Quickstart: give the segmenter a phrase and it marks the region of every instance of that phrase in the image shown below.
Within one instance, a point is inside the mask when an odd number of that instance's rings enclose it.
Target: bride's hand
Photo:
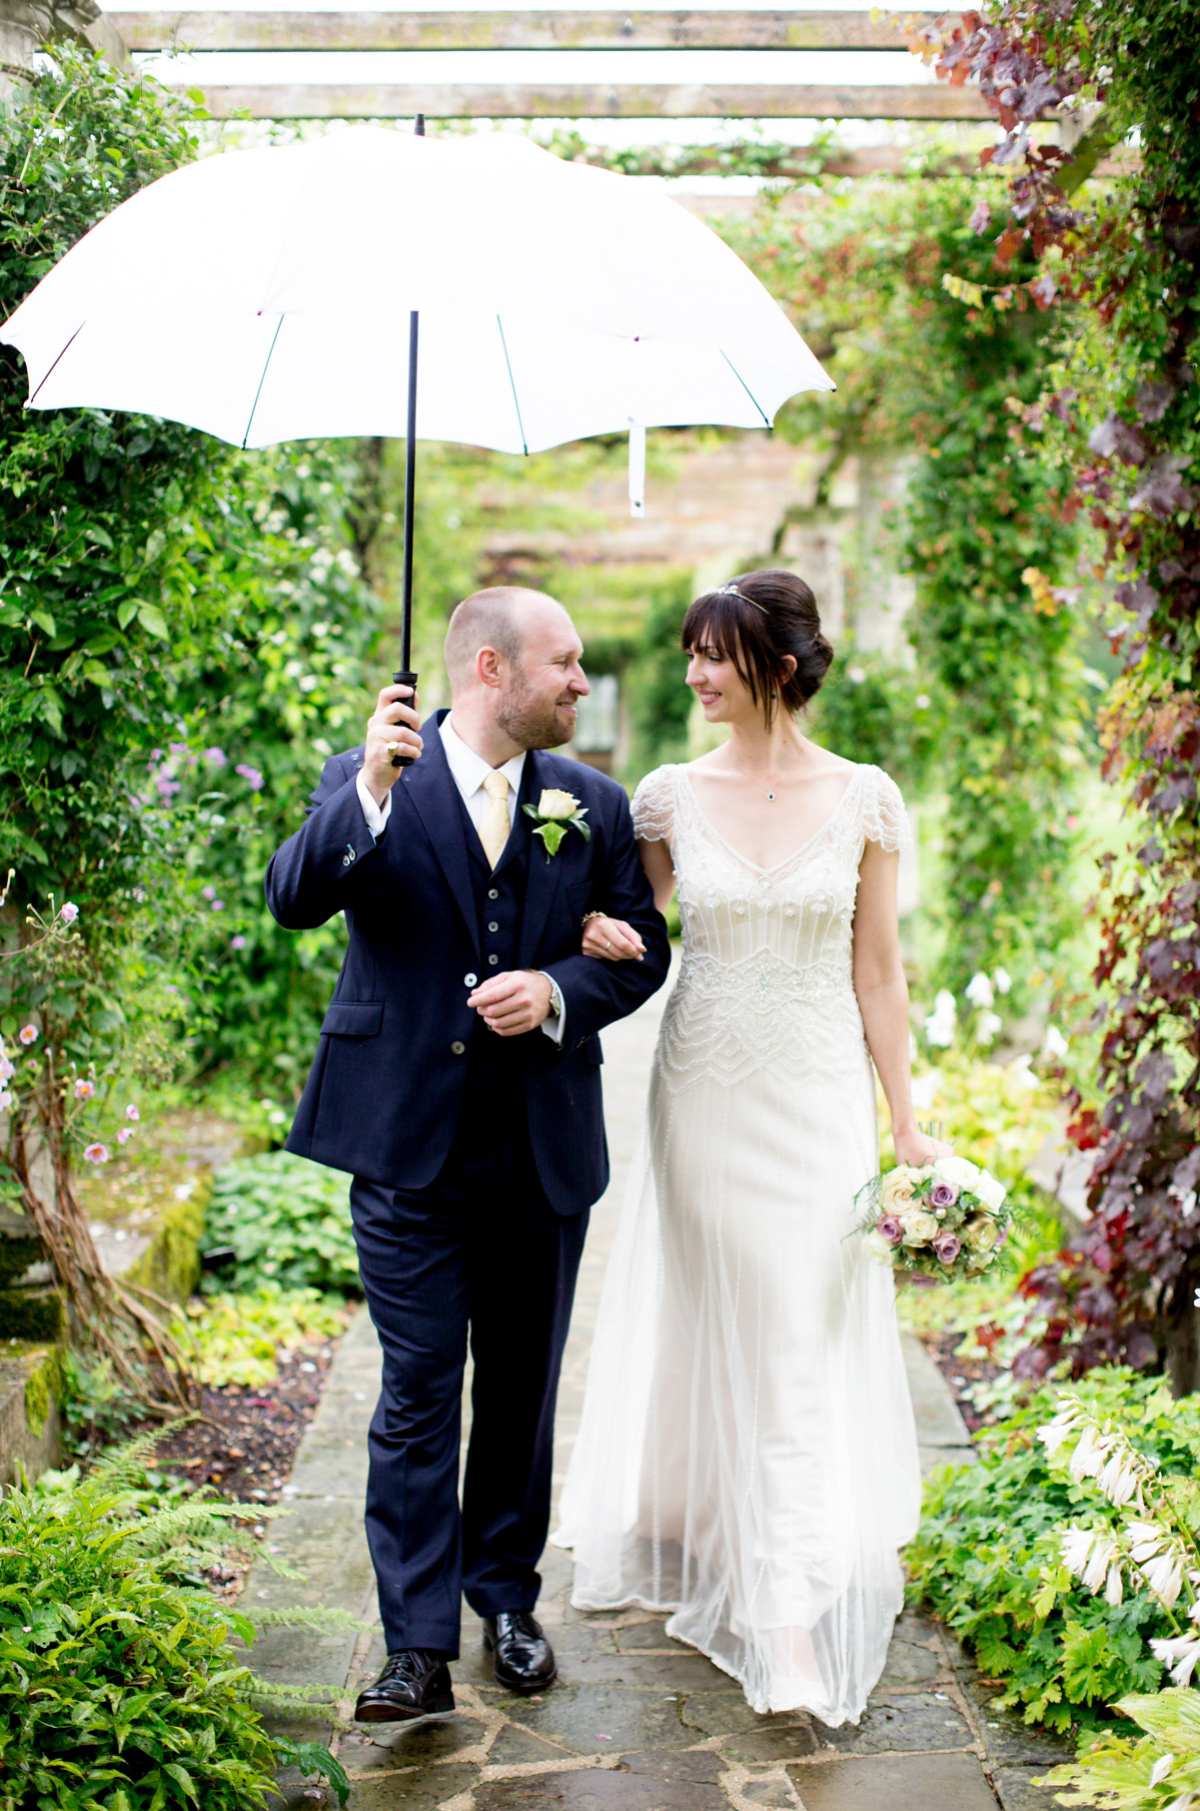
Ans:
[[[644,941],[626,922],[603,915],[590,917],[584,927],[581,953],[595,958],[616,961],[632,959],[642,961],[645,950]]]
[[[915,1125],[909,1129],[894,1133],[894,1147],[897,1164],[921,1168],[931,1163],[938,1157],[953,1155],[952,1146],[923,1133]]]

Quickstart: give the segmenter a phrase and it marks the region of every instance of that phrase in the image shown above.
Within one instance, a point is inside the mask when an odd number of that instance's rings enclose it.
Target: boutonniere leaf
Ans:
[[[568,830],[574,826],[586,840],[590,840],[591,830],[584,820],[587,810],[574,795],[560,789],[544,789],[537,805],[526,804],[523,808],[526,815],[535,820],[534,835],[543,839],[547,862],[555,855]]]

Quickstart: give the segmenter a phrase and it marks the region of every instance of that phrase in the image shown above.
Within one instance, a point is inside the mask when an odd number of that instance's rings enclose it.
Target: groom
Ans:
[[[406,1720],[455,1708],[447,1662],[458,1656],[461,1592],[481,1617],[497,1680],[514,1691],[535,1692],[555,1677],[555,1657],[534,1615],[549,1512],[555,1395],[589,1209],[609,1178],[601,1099],[599,1029],[634,1010],[661,985],[668,967],[668,938],[637,855],[628,803],[621,787],[588,767],[545,752],[569,741],[586,683],[580,643],[566,610],[542,593],[505,587],[473,593],[452,614],[444,649],[453,705],[421,726],[406,687],[383,688],[363,746],[328,760],[305,824],[274,856],[265,879],[269,908],[285,928],[307,929],[345,911],[350,943],[287,1149],[354,1174],[350,1193],[363,1285],[383,1350],[383,1390],[371,1424],[366,1522],[388,1654],[383,1674],[357,1700],[359,1721]],[[608,964],[581,955],[582,922],[599,908],[629,922],[644,939],[643,960]],[[550,790],[573,795],[583,809],[553,853],[524,808]],[[458,1501],[461,1387],[469,1335],[474,1362],[471,1430],[461,1512]],[[416,760],[395,768],[393,750]]]

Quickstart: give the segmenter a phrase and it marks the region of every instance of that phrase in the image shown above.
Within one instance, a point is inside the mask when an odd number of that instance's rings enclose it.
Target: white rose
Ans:
[[[983,1217],[977,1217],[968,1221],[963,1230],[964,1241],[970,1251],[981,1254],[989,1252],[995,1248],[998,1238],[998,1230],[994,1221]]]
[[[579,810],[579,800],[568,792],[557,789],[543,789],[537,808],[540,817],[555,821],[567,821]]]
[[[903,1243],[911,1247],[927,1243],[939,1232],[938,1222],[933,1214],[919,1209],[900,1215],[904,1233]]]
[[[964,1158],[951,1154],[950,1156],[936,1158],[933,1168],[935,1178],[973,1190],[981,1172],[977,1166]]]
[[[972,1190],[987,1209],[993,1214],[999,1211],[1005,1200],[1007,1191],[1003,1185],[987,1171],[982,1170],[972,1186]]]
[[[867,1251],[874,1261],[891,1267],[893,1261],[893,1248],[883,1236],[876,1231],[872,1231],[867,1237],[866,1242]]]

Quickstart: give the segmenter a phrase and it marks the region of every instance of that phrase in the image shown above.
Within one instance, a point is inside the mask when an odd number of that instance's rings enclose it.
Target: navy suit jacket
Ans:
[[[287,929],[310,929],[345,911],[350,941],[287,1149],[386,1185],[415,1189],[430,1185],[448,1157],[459,1115],[476,1016],[465,1003],[483,966],[468,843],[471,830],[438,733],[442,712],[423,726],[424,751],[393,787],[391,816],[378,844],[367,827],[355,787],[364,752],[361,748],[328,759],[304,826],[276,852],[266,874],[266,895],[273,916]],[[638,857],[627,795],[613,780],[582,764],[541,751],[530,751],[521,794],[535,802],[545,787],[571,791],[587,809],[590,842],[572,829],[548,862],[540,837],[532,840],[516,966],[551,974],[563,994],[567,1024],[561,1049],[539,1029],[506,1042],[520,1060],[534,1161],[547,1197],[558,1213],[581,1213],[601,1195],[609,1177],[599,1072],[601,1027],[630,1013],[662,985],[670,963],[667,932]],[[611,964],[581,955],[582,918],[597,908],[630,922],[646,944],[645,959]],[[513,834],[533,835],[533,822],[518,811]]]

